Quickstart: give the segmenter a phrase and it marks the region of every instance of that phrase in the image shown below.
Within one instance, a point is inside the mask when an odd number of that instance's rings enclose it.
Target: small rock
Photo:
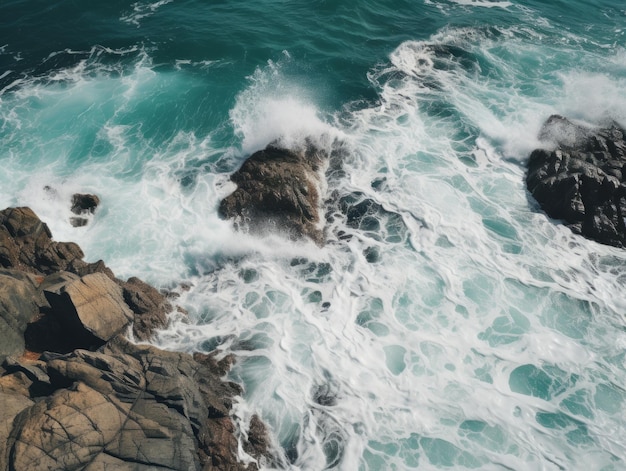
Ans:
[[[72,195],[72,205],[71,210],[74,214],[78,215],[87,214],[93,214],[100,203],[100,200],[98,196],[91,194],[77,194]]]

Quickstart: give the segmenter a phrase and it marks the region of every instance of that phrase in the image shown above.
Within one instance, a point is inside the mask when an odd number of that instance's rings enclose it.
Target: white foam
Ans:
[[[513,3],[506,1],[500,1],[478,0],[451,0],[452,2],[460,5],[469,6],[481,7],[486,8],[492,8],[496,7],[505,9],[513,5]]]
[[[288,80],[280,64],[270,63],[253,74],[229,115],[237,140],[232,146],[192,131],[180,131],[155,148],[143,132],[142,123],[130,124],[117,120],[163,86],[186,86],[143,64],[123,79],[90,75],[89,68],[65,71],[66,79],[47,86],[37,84],[1,98],[0,112],[9,118],[2,139],[19,144],[1,156],[13,173],[0,194],[4,205],[28,204],[50,223],[56,239],[78,240],[90,259],[104,258],[120,277],[138,275],[162,287],[177,289],[190,317],[177,316],[156,342],[179,351],[218,347],[224,354],[235,353],[239,361],[230,375],[247,388],[234,413],[241,434],[254,410],[268,423],[275,443],[298,451],[278,462],[283,469],[324,469],[333,442],[339,450],[329,466],[338,469],[476,468],[549,469],[555,466],[598,468],[626,458],[620,437],[624,436],[623,351],[626,340],[622,320],[626,256],[620,251],[582,239],[536,210],[527,199],[522,161],[536,143],[536,133],[547,115],[564,110],[588,121],[602,116],[587,102],[578,100],[591,80],[596,87],[592,98],[608,106],[622,79],[605,70],[591,74],[562,70],[560,80],[540,82],[522,72],[517,58],[540,57],[541,41],[511,28],[494,37],[480,30],[448,28],[426,42],[412,41],[397,46],[388,63],[373,69],[368,77],[380,96],[376,105],[353,111],[340,131],[316,109],[314,96]],[[216,215],[219,200],[233,189],[223,167],[278,139],[285,145],[299,144],[311,136],[323,143],[340,136],[351,150],[343,160],[345,174],[329,180],[329,192],[342,196],[360,194],[388,212],[375,215],[380,229],[357,228],[338,215],[329,225],[329,245],[291,243],[277,235],[260,238],[236,232]],[[73,128],[40,127],[69,110],[103,106],[104,120],[83,113],[83,127],[91,118],[95,151],[78,169],[70,164]],[[68,198],[74,191],[98,193],[103,203],[87,226],[79,229],[69,226]],[[514,376],[530,364],[536,377]],[[367,261],[366,250],[379,249],[380,259]],[[596,64],[584,54],[581,64]]]
[[[131,5],[133,9],[132,11],[125,14],[120,17],[120,21],[135,25],[139,28],[141,26],[141,22],[144,18],[152,16],[161,7],[173,2],[175,0],[159,0],[155,2],[136,2]]]
[[[326,141],[326,145],[341,134],[322,120],[314,103],[314,98],[307,92],[284,78],[281,72],[283,65],[269,60],[266,68],[258,68],[250,78],[250,86],[238,95],[235,106],[229,114],[235,133],[240,137],[242,154],[248,154],[261,149],[276,141],[287,148],[301,146],[307,137]],[[285,50],[285,61],[290,59]]]

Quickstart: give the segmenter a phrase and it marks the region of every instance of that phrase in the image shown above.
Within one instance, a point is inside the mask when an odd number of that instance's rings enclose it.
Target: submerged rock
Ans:
[[[593,129],[575,124],[563,117],[555,115],[550,117],[543,126],[539,137],[554,150],[538,149],[532,152],[529,159],[526,183],[529,191],[548,215],[554,218],[564,220],[571,230],[588,238],[604,244],[620,247],[626,247],[626,149],[625,132],[615,123],[604,129]]]
[[[325,154],[311,145],[300,151],[289,150],[270,145],[265,149],[252,154],[230,178],[238,187],[233,193],[222,200],[219,207],[220,217],[227,219],[234,219],[236,227],[249,229],[254,232],[262,232],[274,230],[286,232],[292,240],[307,236],[319,245],[323,244],[324,239],[322,225],[320,218],[320,186],[323,178],[322,171],[326,158]]]

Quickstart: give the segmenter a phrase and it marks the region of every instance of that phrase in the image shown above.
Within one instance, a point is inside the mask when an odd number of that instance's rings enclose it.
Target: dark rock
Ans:
[[[88,223],[88,219],[83,217],[71,217],[70,220],[70,224],[74,227],[83,227],[87,225]]]
[[[575,124],[556,114],[548,119],[541,130],[540,138],[554,150],[538,149],[532,152],[529,160],[526,181],[528,189],[544,211],[551,217],[563,220],[573,231],[598,242],[619,247],[626,247],[626,143],[623,130],[615,123],[606,128],[597,130]]]
[[[72,204],[71,211],[75,214],[79,215],[86,214],[93,214],[100,203],[100,200],[98,196],[91,194],[77,194],[72,195]]]
[[[133,334],[136,339],[140,341],[148,340],[153,334],[155,330],[164,328],[167,324],[167,314],[173,311],[172,305],[167,300],[165,296],[160,293],[154,288],[136,277],[133,277],[121,284],[124,300],[134,313],[133,330]]]
[[[57,271],[68,271],[82,276],[91,273],[102,272],[113,279],[113,274],[102,262],[90,263],[83,261],[84,254],[77,244],[52,241],[52,236],[47,225],[41,221],[31,209],[23,208],[10,208],[0,211],[0,267],[16,269],[40,275],[53,273]]]
[[[220,216],[227,219],[232,218],[238,228],[247,228],[255,232],[262,232],[274,229],[286,232],[293,240],[306,236],[321,245],[324,239],[319,213],[320,203],[320,185],[322,177],[322,168],[326,159],[325,155],[313,146],[301,151],[294,151],[280,148],[270,145],[266,149],[256,152],[245,161],[241,168],[232,175],[231,180],[238,185],[236,191],[222,200],[219,209]]]
[[[71,211],[75,214],[82,217],[70,217],[70,223],[75,227],[81,227],[87,225],[89,219],[85,215],[93,214],[100,203],[100,200],[98,196],[90,194],[81,194],[77,193],[72,196],[72,202]]]

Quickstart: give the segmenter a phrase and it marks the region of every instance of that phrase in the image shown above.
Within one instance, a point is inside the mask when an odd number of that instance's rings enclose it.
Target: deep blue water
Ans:
[[[232,420],[242,429],[257,411],[270,427],[278,459],[266,469],[359,469],[618,470],[626,468],[626,294],[626,253],[582,239],[544,215],[524,189],[524,166],[543,121],[554,112],[596,127],[613,119],[626,127],[626,6],[617,1],[422,0],[414,1],[211,1],[187,0],[82,2],[6,0],[0,4],[0,206],[30,205],[50,226],[56,239],[78,241],[90,260],[104,259],[119,277],[137,275],[162,288],[191,287],[178,298],[190,317],[176,317],[154,342],[179,351],[217,348],[240,358],[230,376],[245,386]],[[227,178],[249,154],[276,140],[295,147],[307,138],[328,149],[341,145],[343,171],[327,181],[325,211],[332,215],[326,247],[238,233],[217,217],[218,201],[233,189]],[[74,229],[69,223],[69,199],[74,192],[96,192],[103,203],[87,226]],[[367,198],[382,209],[355,225],[332,204],[332,197]]]

